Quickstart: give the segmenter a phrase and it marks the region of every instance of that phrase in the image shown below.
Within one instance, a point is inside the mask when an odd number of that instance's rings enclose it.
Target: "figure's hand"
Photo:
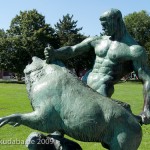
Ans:
[[[54,60],[54,48],[53,47],[49,45],[49,46],[45,48],[44,53],[46,61],[46,63],[48,63]]]
[[[142,119],[142,124],[146,124],[144,125],[150,124],[150,112],[148,111],[146,112],[142,112],[140,115]]]
[[[15,127],[20,125],[21,123],[21,116],[18,114],[15,114],[1,118],[0,119],[0,127],[1,127],[7,124],[13,125]]]

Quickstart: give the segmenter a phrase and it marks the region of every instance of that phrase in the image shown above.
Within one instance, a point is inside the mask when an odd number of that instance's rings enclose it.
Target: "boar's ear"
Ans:
[[[28,74],[36,70],[38,70],[42,68],[43,66],[44,61],[41,59],[37,57],[32,57],[32,63],[26,66],[25,70],[24,68],[24,73],[27,74]]]
[[[43,62],[43,60],[35,56],[33,57],[32,58],[33,63],[40,64],[44,63]]]

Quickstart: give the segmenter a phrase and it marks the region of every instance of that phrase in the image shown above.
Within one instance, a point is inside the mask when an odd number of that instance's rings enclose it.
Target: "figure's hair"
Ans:
[[[109,10],[103,13],[101,17],[100,15],[100,20],[103,21],[107,17],[109,21],[114,21],[115,23],[116,29],[117,27],[117,33],[116,31],[115,37],[120,38],[126,33],[126,28],[123,20],[121,11],[117,9],[112,8],[112,9]]]

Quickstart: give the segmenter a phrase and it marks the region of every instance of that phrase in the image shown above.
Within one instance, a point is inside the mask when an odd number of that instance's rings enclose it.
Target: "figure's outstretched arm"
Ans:
[[[92,49],[94,48],[92,47],[91,42],[95,39],[94,37],[90,37],[86,39],[80,43],[76,45],[72,46],[68,46],[62,47],[58,49],[56,49],[56,50],[49,46],[45,48],[44,52],[47,63],[50,61],[57,60],[55,59],[62,60],[66,60],[70,58],[74,57],[78,55],[80,55],[91,50]]]
[[[141,48],[141,51],[139,50],[140,57],[134,59],[133,64],[134,70],[138,76],[141,81],[142,79],[143,87],[143,93],[144,99],[143,112],[141,113],[142,121],[143,124],[150,124],[150,68],[148,67],[147,60],[147,56],[144,49]]]

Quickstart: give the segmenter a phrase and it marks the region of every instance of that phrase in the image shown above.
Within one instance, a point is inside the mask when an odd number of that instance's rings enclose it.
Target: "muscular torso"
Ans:
[[[115,41],[111,41],[108,36],[105,36],[101,38],[93,41],[91,44],[95,51],[96,57],[95,63],[92,71],[89,75],[87,79],[87,83],[90,87],[94,89],[100,93],[104,95],[105,90],[109,90],[108,86],[109,87],[112,88],[114,83],[121,79],[124,75],[132,71],[132,63],[131,48],[130,48],[132,45],[128,43]],[[108,96],[107,93],[106,96]]]

